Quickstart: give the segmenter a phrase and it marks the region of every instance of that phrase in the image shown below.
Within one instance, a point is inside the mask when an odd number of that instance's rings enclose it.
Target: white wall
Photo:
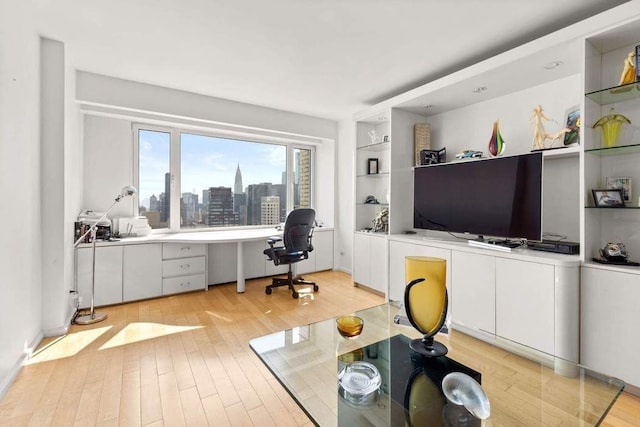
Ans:
[[[0,10],[0,195],[0,223],[2,227],[2,243],[0,247],[0,397],[18,370],[20,362],[26,348],[38,339],[41,329],[41,269],[40,217],[47,212],[40,205],[41,192],[40,187],[39,63],[40,39],[34,28],[30,27],[30,12],[23,1],[1,1]]]
[[[337,208],[337,220],[334,235],[336,251],[334,258],[336,269],[352,273],[353,240],[354,222],[354,163],[356,132],[354,120],[348,119],[339,122],[339,128],[337,152],[337,175],[338,183],[336,196]]]
[[[250,133],[288,140],[307,141],[316,145],[315,191],[317,218],[330,228],[335,225],[335,140],[337,136],[337,123],[327,120],[170,89],[83,72],[77,72],[77,96],[85,112],[83,136],[83,207],[99,211],[107,208],[123,186],[133,183],[133,146],[132,123],[145,123],[214,130],[218,129],[228,132]],[[134,207],[133,200],[126,199],[112,210],[112,217],[131,215]]]

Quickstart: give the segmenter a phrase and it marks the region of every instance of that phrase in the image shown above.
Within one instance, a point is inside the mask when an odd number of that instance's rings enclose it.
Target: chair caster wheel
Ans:
[[[319,288],[319,287],[318,285],[314,285],[313,288],[314,292],[318,292]]]
[[[293,292],[292,295],[293,298],[296,299],[300,296],[299,295],[297,292]]]
[[[272,293],[272,289],[268,288],[266,288],[265,291],[266,294],[269,295]]]

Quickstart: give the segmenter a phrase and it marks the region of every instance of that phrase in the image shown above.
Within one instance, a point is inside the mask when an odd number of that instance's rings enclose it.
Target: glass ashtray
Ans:
[[[338,377],[338,390],[340,395],[348,402],[355,405],[366,405],[373,404],[377,399],[381,384],[381,376],[377,368],[371,363],[360,361],[356,361],[348,365],[339,372]]]

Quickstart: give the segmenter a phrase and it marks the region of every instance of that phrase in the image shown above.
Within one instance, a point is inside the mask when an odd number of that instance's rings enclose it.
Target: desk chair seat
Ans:
[[[291,265],[309,258],[307,254],[313,250],[312,237],[315,221],[315,212],[313,209],[301,208],[292,211],[287,217],[284,228],[283,237],[276,236],[268,238],[269,248],[263,252],[277,266],[283,264],[289,264],[288,274],[286,278],[279,278],[273,277],[271,285],[266,286],[265,291],[267,295],[271,294],[273,288],[281,286],[286,286],[291,290],[293,298],[298,298],[299,295],[293,285],[312,285],[315,293],[320,289],[314,282],[306,281],[301,276],[294,277]],[[284,242],[277,246],[279,242]]]

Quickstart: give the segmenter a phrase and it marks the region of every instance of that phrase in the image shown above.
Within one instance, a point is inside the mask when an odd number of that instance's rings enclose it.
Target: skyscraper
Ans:
[[[261,183],[259,184],[250,184],[247,188],[247,225],[261,225],[261,205],[262,197],[274,195],[271,192],[272,183]]]
[[[267,196],[261,198],[261,225],[274,225],[280,223],[280,200],[278,196]]]
[[[238,224],[243,225],[247,225],[246,211],[246,207],[247,199],[243,189],[242,176],[240,168],[238,163],[236,171],[234,185],[233,198],[233,211],[237,216],[238,220]]]
[[[165,185],[164,198],[162,202],[162,208],[160,212],[160,222],[168,222],[170,215],[170,203],[171,195],[170,191],[171,179],[171,173],[165,173]]]
[[[207,225],[212,226],[225,226],[237,224],[237,216],[233,211],[233,201],[231,188],[227,187],[211,187],[209,190],[209,200],[207,220]]]

